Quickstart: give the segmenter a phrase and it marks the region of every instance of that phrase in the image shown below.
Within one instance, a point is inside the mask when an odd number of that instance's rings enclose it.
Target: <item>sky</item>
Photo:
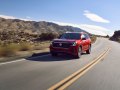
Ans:
[[[56,23],[60,25],[69,25],[83,29],[91,33],[99,35],[112,35],[114,32],[115,31],[120,29],[120,23],[119,25],[120,15],[120,9],[119,11],[120,5],[120,0],[0,0],[0,17],[14,19],[28,20],[39,21],[47,21]]]

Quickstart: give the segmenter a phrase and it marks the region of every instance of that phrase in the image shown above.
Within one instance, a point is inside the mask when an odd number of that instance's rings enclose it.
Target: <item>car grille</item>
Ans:
[[[64,48],[68,48],[73,44],[71,43],[66,43],[64,42],[65,43],[61,42],[57,43],[59,42],[54,42],[53,45],[53,47],[57,47]]]

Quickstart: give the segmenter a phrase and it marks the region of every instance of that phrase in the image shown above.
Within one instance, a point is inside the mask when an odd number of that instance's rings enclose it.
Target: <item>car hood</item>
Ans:
[[[54,39],[53,42],[75,42],[77,40],[69,39]]]

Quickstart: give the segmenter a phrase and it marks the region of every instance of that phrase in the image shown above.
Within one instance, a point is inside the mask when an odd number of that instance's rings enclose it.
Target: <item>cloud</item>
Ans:
[[[31,17],[30,16],[26,16],[27,19],[31,19]]]
[[[67,23],[61,22],[51,21],[58,24],[64,26],[66,25],[80,28],[90,33],[97,35],[104,35],[102,36],[110,35],[110,36],[114,33],[112,31],[104,27],[100,26],[93,25],[85,24],[79,24]]]
[[[16,19],[16,18],[12,16],[0,15],[1,18],[10,19]]]
[[[26,21],[33,21],[31,19],[25,18],[16,18],[18,19]]]
[[[32,21],[30,19],[32,18],[27,16],[26,18],[18,18],[13,16],[1,15],[0,16],[1,18],[10,19],[18,19],[26,21]]]
[[[93,34],[107,36],[105,35],[110,35],[110,30],[106,28],[101,26],[91,25],[86,24],[82,24],[81,23],[80,28],[85,30]]]
[[[92,21],[97,22],[106,23],[110,23],[110,21],[106,19],[105,19],[102,17],[94,13],[89,12],[91,11],[85,10],[84,13],[85,16]]]

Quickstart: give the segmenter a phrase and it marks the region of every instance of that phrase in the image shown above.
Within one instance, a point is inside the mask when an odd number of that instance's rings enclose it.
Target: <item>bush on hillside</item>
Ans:
[[[39,36],[40,37],[35,40],[40,41],[45,41],[54,39],[59,37],[59,34],[55,33],[43,33]]]
[[[28,43],[27,43],[23,42],[25,43],[20,43],[19,46],[19,51],[27,51],[32,49],[32,45],[31,45]]]

